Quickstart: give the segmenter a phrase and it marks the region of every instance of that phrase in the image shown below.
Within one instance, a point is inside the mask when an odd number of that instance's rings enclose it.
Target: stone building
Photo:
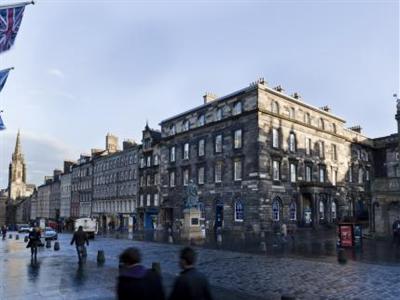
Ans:
[[[207,228],[219,227],[237,230],[268,230],[282,223],[298,226],[315,226],[331,223],[345,216],[354,217],[355,203],[359,203],[360,216],[365,214],[370,203],[369,184],[372,168],[372,141],[361,134],[359,126],[348,130],[343,119],[331,113],[329,107],[317,108],[302,101],[298,94],[288,96],[281,87],[270,88],[262,79],[247,87],[223,97],[206,94],[202,105],[161,122],[162,141],[161,152],[161,173],[163,221],[169,223],[181,219],[185,195],[185,187],[191,179],[198,185],[203,218]]]
[[[49,212],[49,219],[58,222],[60,221],[61,196],[60,183],[60,177],[62,173],[62,171],[57,169],[53,171],[53,175],[52,180],[50,183],[51,189],[50,193]]]
[[[63,173],[60,177],[60,217],[64,222],[68,220],[70,220],[69,219],[71,215],[71,179],[72,175],[71,173],[72,169],[72,166],[76,163],[69,161],[64,161],[64,168]]]
[[[153,129],[151,129],[147,123],[142,133],[142,145],[140,146],[139,179],[139,195],[137,209],[137,220],[139,229],[156,229],[158,226],[163,224],[160,219],[160,172],[160,152],[161,132]]]
[[[6,190],[0,190],[0,226],[2,226],[6,224],[6,208],[8,196],[8,191]]]
[[[44,218],[45,219],[49,219],[50,217],[50,206],[51,188],[52,178],[51,176],[47,176],[46,175],[44,184],[38,186],[37,191],[37,198],[36,215],[36,219]]]
[[[127,140],[123,142],[123,149],[118,151],[118,138],[109,134],[106,136],[106,149],[103,151],[94,151],[93,166],[93,192],[92,215],[98,219],[100,227],[103,231],[112,230],[127,230],[133,228],[134,218],[134,213],[136,205],[137,185],[137,159],[138,147],[134,141]]]
[[[398,133],[383,137],[374,139],[375,175],[372,186],[373,200],[371,209],[373,222],[372,226],[377,235],[388,235],[392,233],[392,225],[395,220],[400,220],[400,135],[400,100],[397,100],[397,111],[396,118],[398,125]]]
[[[71,185],[71,217],[75,219],[82,217],[90,217],[92,212],[92,186],[93,172],[92,155],[81,155],[80,158],[74,166],[72,166]]]

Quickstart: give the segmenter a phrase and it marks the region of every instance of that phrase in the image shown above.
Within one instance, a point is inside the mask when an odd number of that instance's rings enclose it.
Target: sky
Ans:
[[[17,130],[21,130],[21,142],[27,165],[29,183],[42,184],[44,175],[51,175],[54,168],[62,168],[63,159],[76,160],[81,153],[89,153],[91,148],[104,148],[105,135],[109,132],[118,136],[121,144],[124,139],[131,138],[139,142],[146,120],[152,128],[158,128],[160,121],[201,104],[203,93],[210,92],[222,96],[247,86],[258,78],[263,76],[270,86],[282,85],[288,94],[299,92],[305,102],[318,107],[329,105],[333,113],[345,119],[348,127],[361,124],[364,134],[372,138],[396,133],[394,92],[399,94],[399,1],[253,1],[203,1],[37,0],[35,5],[28,5],[14,47],[9,51],[0,55],[0,68],[14,67],[0,96],[0,109],[8,130],[0,131],[0,188],[7,187],[8,167],[14,147]]]

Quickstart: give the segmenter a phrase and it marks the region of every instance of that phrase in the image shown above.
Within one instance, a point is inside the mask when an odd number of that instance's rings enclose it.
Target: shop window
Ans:
[[[241,200],[237,200],[236,202],[235,200],[235,222],[243,222],[244,218],[244,209],[243,204]]]

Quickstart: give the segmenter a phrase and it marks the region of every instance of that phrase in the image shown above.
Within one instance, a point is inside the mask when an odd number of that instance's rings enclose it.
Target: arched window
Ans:
[[[233,111],[233,115],[237,115],[242,113],[242,103],[243,102],[239,101],[235,103],[234,106]]]
[[[297,217],[297,206],[295,201],[293,201],[290,203],[289,210],[289,217],[291,221],[296,221]]]
[[[271,145],[275,148],[279,148],[279,133],[278,129],[274,128],[272,130],[272,136],[273,134],[272,139],[273,145]]]
[[[296,150],[296,138],[294,133],[292,131],[289,136],[289,151],[291,152],[295,152]]]
[[[276,101],[272,101],[272,102],[271,106],[272,105],[271,109],[273,113],[279,114],[279,105]]]
[[[198,118],[198,126],[203,126],[205,123],[205,118],[204,114],[201,114]]]
[[[188,131],[190,126],[189,124],[189,120],[185,120],[183,123],[182,128],[183,131]]]
[[[280,204],[278,199],[275,199],[272,204],[272,217],[273,221],[279,221],[280,219]]]
[[[332,123],[332,131],[335,133],[337,133],[337,128],[335,123]]]
[[[363,173],[364,173],[362,168],[359,169],[358,178],[358,183],[361,184],[363,183],[363,177],[364,177]]]
[[[235,212],[234,214],[235,222],[243,222],[244,218],[244,209],[243,204],[241,200],[236,200],[235,203]]]
[[[223,116],[223,113],[222,108],[218,108],[215,115],[216,121],[218,121],[222,120]]]
[[[318,127],[323,130],[325,129],[324,120],[321,118],[320,118],[318,123]]]
[[[323,201],[321,199],[319,202],[319,214],[320,220],[324,220],[325,218],[325,206]]]
[[[309,125],[311,124],[311,120],[310,115],[307,111],[304,115],[304,122]]]
[[[334,200],[331,205],[331,216],[333,221],[336,221],[337,216],[337,212],[336,203]]]

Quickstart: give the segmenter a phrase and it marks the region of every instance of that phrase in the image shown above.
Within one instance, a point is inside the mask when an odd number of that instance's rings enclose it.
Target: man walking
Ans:
[[[85,242],[89,247],[89,242],[88,238],[87,233],[83,231],[83,227],[79,225],[78,231],[76,231],[73,235],[73,237],[70,244],[72,245],[75,243],[77,251],[79,262],[79,264],[86,261],[87,252],[86,251]]]
[[[176,280],[171,294],[169,300],[209,300],[213,299],[210,290],[208,282],[206,278],[202,273],[198,272],[194,266],[196,261],[196,254],[194,250],[190,247],[186,247],[181,250],[180,257],[180,266],[183,270],[179,276]]]
[[[5,240],[6,239],[7,229],[6,225],[3,225],[1,229],[2,236],[2,240]]]

